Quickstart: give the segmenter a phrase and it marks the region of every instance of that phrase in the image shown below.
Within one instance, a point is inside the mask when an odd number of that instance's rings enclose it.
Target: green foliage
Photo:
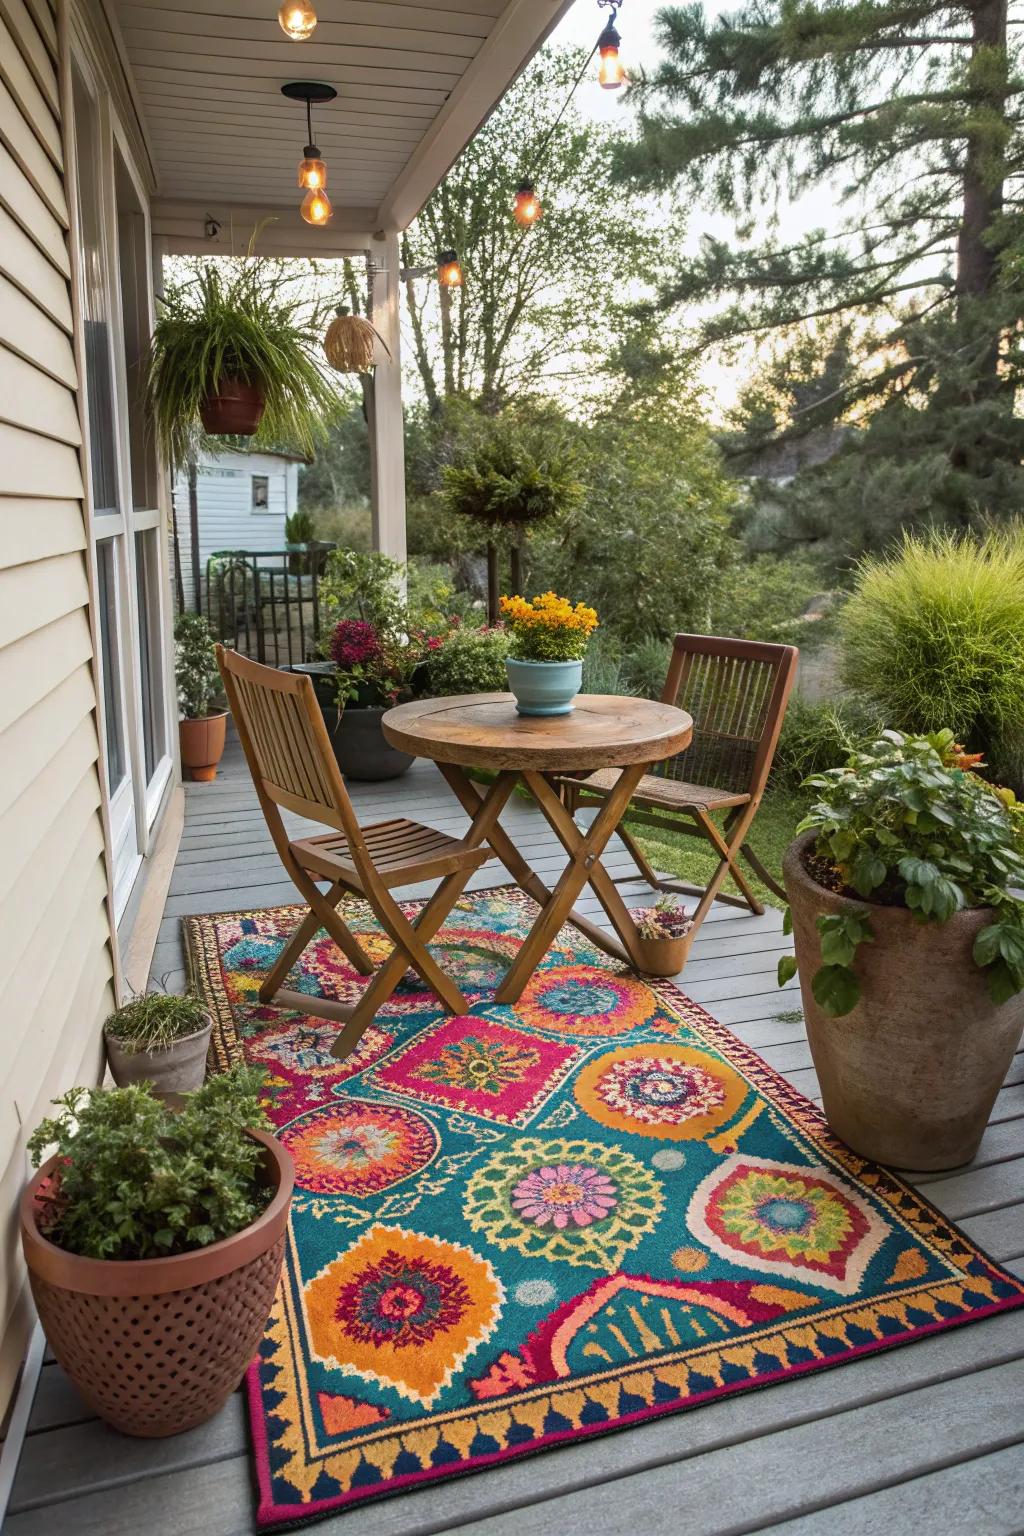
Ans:
[[[225,265],[201,264],[190,278],[166,283],[152,339],[148,392],[155,433],[170,466],[180,467],[211,445],[200,424],[200,406],[224,379],[237,378],[262,390],[266,409],[251,446],[288,447],[310,458],[340,408],[338,390],[319,360],[321,320],[291,288],[291,281],[270,263],[252,257]]]
[[[432,697],[502,691],[508,686],[504,663],[508,652],[508,635],[501,629],[463,625],[452,630],[439,649],[431,653],[427,660],[426,695]]]
[[[44,1236],[69,1252],[99,1259],[130,1260],[164,1257],[207,1246],[239,1231],[259,1216],[270,1195],[259,1175],[261,1148],[245,1131],[268,1126],[260,1098],[263,1072],[243,1067],[209,1079],[197,1092],[185,1096],[180,1111],[172,1111],[144,1084],[106,1090],[76,1087],[54,1102],[59,1112],[41,1123],[27,1143],[35,1167],[52,1148],[61,1159],[57,1180],[40,1207],[39,1226]]]
[[[838,700],[834,703],[811,703],[794,694],[789,701],[772,768],[773,782],[786,785],[796,791],[808,777],[842,765],[854,751],[861,749],[877,738],[884,726],[875,714],[853,699]]]
[[[156,991],[136,996],[107,1017],[104,1026],[106,1032],[113,1037],[127,1054],[166,1050],[177,1041],[195,1033],[204,1027],[208,1021],[204,1006],[198,998],[188,995],[177,995]]]
[[[552,434],[510,412],[488,422],[475,443],[468,445],[459,458],[442,470],[440,498],[447,511],[476,520],[488,528],[530,525],[571,512],[580,502],[584,489],[576,475],[577,456],[567,433]]]
[[[286,543],[308,543],[316,540],[316,529],[314,516],[309,510],[299,509],[285,518],[284,537]]]
[[[629,685],[629,691],[650,699],[660,699],[664,688],[672,651],[671,643],[665,638],[650,635],[639,638],[624,654],[622,665],[624,677]]]
[[[329,637],[330,628],[341,618],[356,618],[373,625],[381,637],[398,637],[412,626],[413,620],[401,586],[405,571],[401,563],[378,551],[359,552],[349,549],[336,549],[329,554],[320,588],[320,600],[324,617],[324,633]]]
[[[819,793],[797,831],[816,831],[815,853],[833,864],[844,887],[877,904],[906,906],[920,922],[944,923],[964,908],[992,907],[994,920],[979,933],[973,958],[986,973],[992,998],[999,1003],[1024,988],[1024,902],[1009,891],[1024,884],[1024,866],[1006,808],[991,787],[953,763],[953,732],[946,730],[926,736],[907,736],[888,730],[867,750],[853,754],[846,766],[813,776],[807,784]],[[858,945],[871,938],[870,920],[864,910],[819,919],[822,967],[812,983],[819,1004],[835,1016],[849,1012],[860,994],[853,967]]]
[[[823,639],[829,626],[824,620],[807,621],[800,619],[801,612],[822,586],[822,576],[818,561],[800,550],[779,556],[764,553],[740,556],[730,568],[726,579],[722,580],[710,595],[710,631],[719,635],[796,645],[805,649]]]
[[[844,674],[847,682],[898,728],[913,731],[929,730],[935,720],[945,720],[961,742],[986,754],[995,772],[1019,784],[1024,761],[1024,528],[1015,524],[977,539],[938,533],[922,538],[905,537],[900,547],[888,557],[866,560],[859,569],[855,589],[841,617]]]
[[[221,691],[221,680],[213,648],[213,637],[206,619],[198,614],[183,611],[176,619],[174,632],[176,645],[175,670],[179,702],[183,718],[190,720],[206,718],[213,710],[214,703]]]
[[[587,693],[627,696],[636,692],[626,677],[626,665],[619,642],[604,629],[599,629],[592,636],[583,661],[582,692]]]

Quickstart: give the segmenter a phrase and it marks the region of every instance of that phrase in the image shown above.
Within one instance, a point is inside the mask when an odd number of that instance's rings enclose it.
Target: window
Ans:
[[[269,511],[269,475],[252,475],[252,510],[257,511]]]

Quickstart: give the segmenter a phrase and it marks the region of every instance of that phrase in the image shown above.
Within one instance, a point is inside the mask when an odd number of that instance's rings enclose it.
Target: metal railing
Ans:
[[[320,541],[300,544],[288,544],[277,550],[223,550],[214,552],[206,562],[204,599],[206,616],[214,633],[226,644],[257,661],[282,668],[317,658],[321,629],[320,581],[328,555],[337,545]]]

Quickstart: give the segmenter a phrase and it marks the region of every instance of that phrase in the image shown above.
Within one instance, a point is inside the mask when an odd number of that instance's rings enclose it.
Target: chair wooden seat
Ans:
[[[366,854],[383,884],[388,888],[447,875],[466,865],[476,869],[492,856],[484,849],[467,849],[464,843],[430,827],[405,819],[396,819],[361,827]],[[363,890],[362,880],[344,833],[331,833],[294,841],[289,845],[300,867],[326,879],[341,879],[354,888]]]
[[[750,794],[732,792],[655,774],[644,774],[630,803],[668,810],[685,810],[694,805],[709,811],[747,804]],[[580,780],[563,780],[591,793],[605,795],[613,789],[621,771],[613,768],[599,770]]]

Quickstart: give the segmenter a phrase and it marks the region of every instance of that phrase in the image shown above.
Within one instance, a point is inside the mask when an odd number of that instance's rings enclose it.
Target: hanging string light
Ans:
[[[438,279],[441,286],[449,289],[463,286],[463,272],[456,250],[448,248],[439,252],[437,260]]]
[[[597,47],[600,57],[598,78],[602,89],[617,90],[625,83],[626,77],[625,69],[619,55],[621,39],[615,25],[617,17],[618,7],[614,0],[598,0],[599,5],[610,5],[611,11],[609,20],[599,36]]]
[[[278,12],[278,21],[285,34],[294,41],[305,41],[310,37],[318,22],[317,14],[309,0],[285,0]]]
[[[517,188],[513,205],[513,216],[520,225],[527,228],[536,223],[543,216],[543,208],[532,181],[524,179]]]
[[[319,82],[292,82],[280,88],[287,98],[304,102],[307,110],[307,141],[298,167],[297,180],[299,187],[305,189],[306,194],[300,206],[300,214],[305,221],[315,226],[321,226],[327,223],[333,215],[333,208],[325,189],[327,182],[327,167],[320,150],[313,140],[311,109],[313,101],[325,102],[335,99],[337,92],[333,87]]]

